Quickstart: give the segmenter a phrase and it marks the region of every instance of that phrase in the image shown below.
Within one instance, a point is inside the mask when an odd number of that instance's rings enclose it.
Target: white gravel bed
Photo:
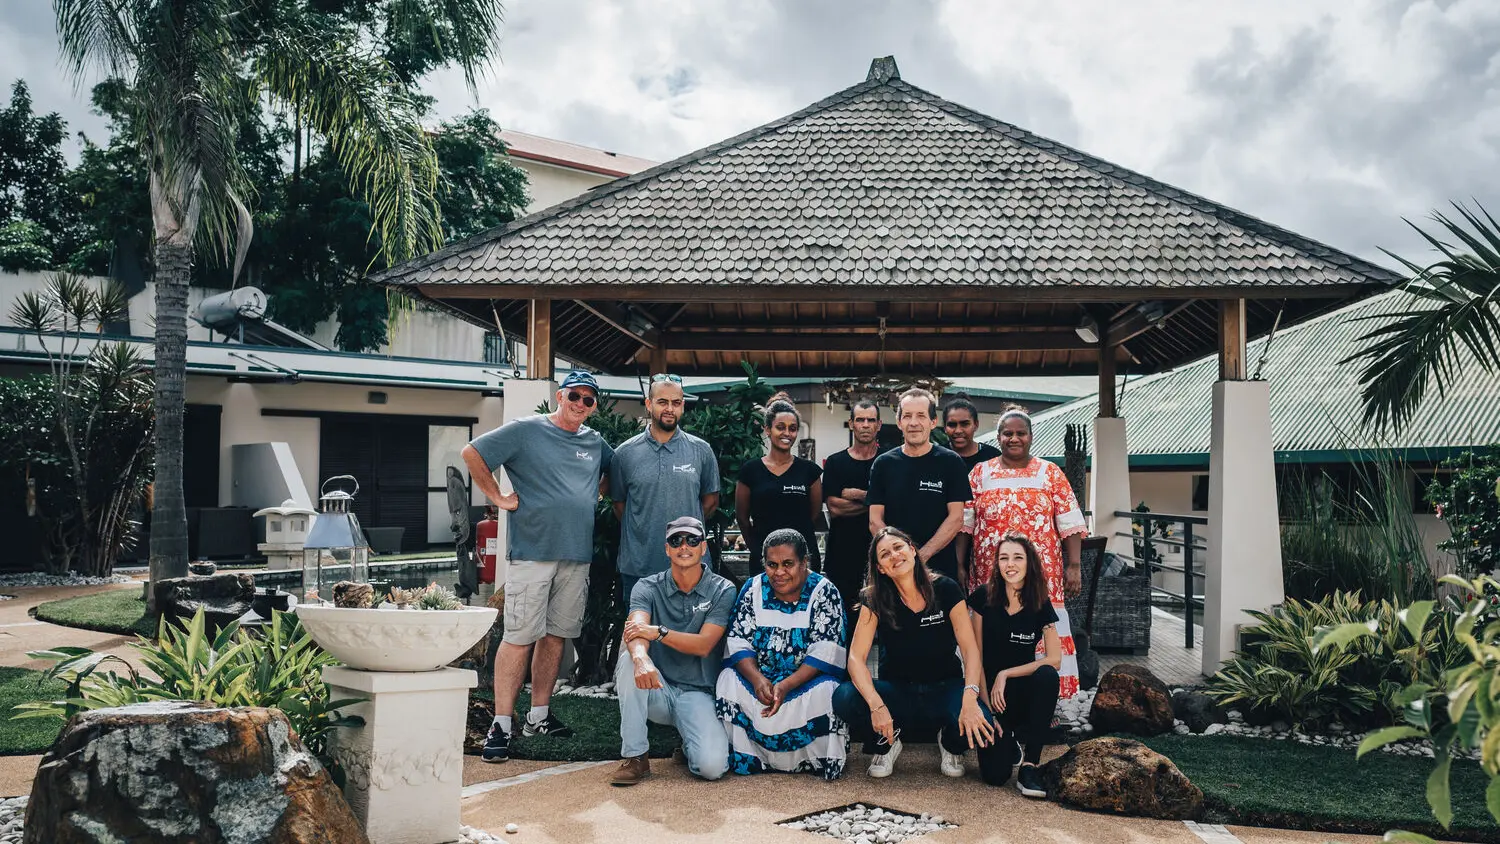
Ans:
[[[924,813],[918,815],[857,804],[851,807],[831,810],[779,823],[784,827],[860,844],[892,844],[914,837],[958,826],[941,818]]]
[[[1218,735],[1238,736],[1271,740],[1295,741],[1302,744],[1349,749],[1356,749],[1368,733],[1350,731],[1345,725],[1334,723],[1325,734],[1313,734],[1294,729],[1286,722],[1278,721],[1262,726],[1254,726],[1246,723],[1243,713],[1237,710],[1227,711],[1228,724],[1210,724],[1203,733],[1193,733],[1183,721],[1174,719],[1174,732],[1181,735],[1213,736]],[[1082,690],[1071,699],[1059,700],[1055,714],[1061,727],[1074,737],[1081,737],[1092,733],[1093,729],[1087,718],[1096,692],[1092,690]],[[1413,740],[1388,744],[1380,748],[1382,752],[1408,756],[1433,758],[1435,754],[1431,742]],[[1478,759],[1478,751],[1466,754],[1454,754]],[[1183,689],[1172,688],[1173,695]]]
[[[131,578],[117,574],[107,577],[86,577],[74,574],[62,575],[54,575],[35,572],[19,573],[0,575],[0,588],[19,587],[92,586],[131,583]]]
[[[554,686],[553,696],[570,696],[589,697],[603,699],[615,699],[615,683],[611,681],[595,686],[583,686],[575,687],[560,678]],[[531,683],[523,684],[523,689],[529,694],[531,690]]]

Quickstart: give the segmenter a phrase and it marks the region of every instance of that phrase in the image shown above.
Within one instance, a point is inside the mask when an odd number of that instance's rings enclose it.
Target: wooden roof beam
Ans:
[[[751,333],[716,332],[712,333],[673,332],[662,336],[662,344],[672,351],[778,352],[879,352],[882,348],[881,338],[877,334]],[[1003,351],[1056,351],[1093,350],[1095,346],[1085,342],[1072,331],[1040,332],[951,332],[928,334],[886,334],[883,349],[888,352]]]

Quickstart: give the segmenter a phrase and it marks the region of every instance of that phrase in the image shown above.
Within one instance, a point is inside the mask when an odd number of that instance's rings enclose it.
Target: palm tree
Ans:
[[[1441,397],[1458,375],[1464,349],[1485,371],[1500,372],[1500,225],[1480,206],[1476,212],[1455,203],[1459,221],[1434,211],[1433,218],[1462,248],[1412,225],[1442,256],[1440,260],[1424,267],[1387,252],[1413,274],[1401,287],[1410,295],[1399,311],[1372,317],[1388,323],[1360,337],[1366,346],[1340,363],[1364,361],[1366,366],[1360,376],[1364,422],[1399,432],[1414,414],[1431,385]]]
[[[436,159],[419,119],[420,105],[385,58],[371,45],[367,29],[336,25],[310,12],[306,0],[53,0],[64,63],[77,81],[96,70],[125,79],[133,95],[128,107],[147,161],[154,238],[156,463],[149,572],[152,580],[185,575],[188,551],[182,461],[187,295],[195,251],[210,247],[229,260],[237,277],[252,235],[247,177],[235,150],[237,118],[248,103],[267,103],[324,138],[357,195],[369,204],[373,221],[371,237],[387,261],[400,261],[440,243]],[[500,0],[391,0],[389,11],[400,15],[401,36],[422,40],[463,67],[472,92],[475,75],[492,53],[501,13]]]

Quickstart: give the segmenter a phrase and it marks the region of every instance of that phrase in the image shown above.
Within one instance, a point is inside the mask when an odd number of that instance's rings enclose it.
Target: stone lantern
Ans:
[[[278,507],[264,508],[255,512],[254,517],[266,517],[266,529],[265,542],[258,544],[257,548],[267,559],[267,567],[271,570],[285,570],[300,567],[305,545],[316,511],[300,505],[294,499],[287,499]]]
[[[333,585],[341,581],[367,582],[369,575],[369,546],[351,505],[359,487],[354,476],[342,475],[327,479],[322,486],[320,509],[304,544],[302,601],[309,603],[319,600],[331,601]],[[329,485],[344,479],[353,484],[353,490],[328,489]]]

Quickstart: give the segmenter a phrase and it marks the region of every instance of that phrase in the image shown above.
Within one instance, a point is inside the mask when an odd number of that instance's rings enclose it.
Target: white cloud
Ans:
[[[1423,257],[1400,217],[1420,218],[1451,200],[1479,199],[1500,214],[1500,9],[1493,0],[1260,0],[1254,3],[1205,3],[1192,0],[1005,0],[511,0],[507,9],[501,60],[481,82],[477,100],[509,127],[665,161],[782,116],[863,79],[870,58],[894,53],[908,81],[963,104],[1374,260],[1381,245]],[[0,81],[23,75],[32,85],[39,109],[60,111],[75,125],[99,126],[58,68],[47,0],[8,0],[0,5]],[[474,103],[457,73],[443,73],[426,84],[445,117]]]

